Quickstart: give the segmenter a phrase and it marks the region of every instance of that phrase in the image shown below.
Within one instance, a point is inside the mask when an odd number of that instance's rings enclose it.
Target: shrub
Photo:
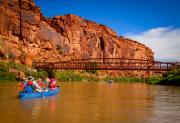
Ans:
[[[47,78],[48,77],[48,73],[46,71],[42,70],[38,70],[38,71],[32,73],[32,76],[36,78],[36,79],[39,78]]]
[[[0,62],[0,71],[1,73],[6,72],[10,71],[9,70],[9,67],[6,63],[2,62]]]
[[[99,81],[99,79],[95,77],[90,77],[83,75],[82,75],[79,73],[77,73],[71,70],[66,70],[68,71],[57,71],[56,73],[56,77],[58,80],[59,81]]]
[[[6,64],[10,70],[11,67],[11,69],[15,69],[15,70],[24,72],[26,76],[30,76],[33,75],[34,69],[30,68],[27,66],[22,64],[18,64],[14,62],[11,61],[11,62],[6,63]]]
[[[12,81],[16,81],[16,79],[18,76],[19,71],[20,71],[24,72],[26,76],[31,76],[29,75],[33,76],[32,75],[40,76],[39,74],[41,73],[37,72],[37,73],[33,70],[35,69],[30,68],[25,65],[19,64],[12,62],[4,63],[6,62],[0,62],[0,81],[9,81],[7,80]],[[13,70],[15,72],[9,72]],[[42,77],[42,74],[41,75]]]
[[[155,84],[170,85],[180,85],[180,69],[175,70],[171,71],[170,71],[164,74],[163,73],[163,77],[151,77],[148,79],[148,83]]]
[[[74,73],[74,71],[68,70],[66,71],[57,71],[56,74],[56,78],[60,81],[82,81],[82,77]]]
[[[160,76],[152,76],[151,78],[150,76],[147,80],[147,83],[154,84],[155,84],[159,83],[162,79],[162,77]]]
[[[112,80],[115,82],[144,82],[144,79],[143,78],[133,77],[115,77],[111,78],[107,77],[108,78],[104,78],[103,81],[107,81]]]
[[[8,55],[9,59],[13,60],[17,57],[12,53],[10,51]]]
[[[16,81],[16,77],[17,78],[15,73],[7,72],[0,72],[0,81]]]
[[[175,70],[171,71],[170,71],[163,75],[163,79],[159,82],[159,84],[163,84],[174,85],[180,85],[180,69]]]

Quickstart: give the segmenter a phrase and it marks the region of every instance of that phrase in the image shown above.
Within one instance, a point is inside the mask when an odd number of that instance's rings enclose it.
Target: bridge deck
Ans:
[[[176,62],[166,62],[152,61],[133,59],[127,59],[109,58],[103,58],[105,59],[99,58],[94,58],[90,59],[82,59],[69,61],[63,62],[34,62],[33,64],[35,68],[40,69],[48,68],[49,69],[66,69],[85,70],[131,70],[156,71],[167,71],[175,69],[179,67]]]

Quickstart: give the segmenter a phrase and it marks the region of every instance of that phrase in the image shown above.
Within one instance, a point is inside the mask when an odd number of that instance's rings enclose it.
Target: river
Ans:
[[[24,100],[24,101],[17,99],[18,92],[17,83],[9,83],[0,83],[0,123],[48,123],[52,122],[57,123],[180,123],[180,87],[174,86],[169,86],[151,85],[139,83],[128,84],[126,83],[111,83],[113,84],[92,82],[86,83],[79,82],[71,83],[60,83],[61,87],[61,91],[59,95],[42,99]]]

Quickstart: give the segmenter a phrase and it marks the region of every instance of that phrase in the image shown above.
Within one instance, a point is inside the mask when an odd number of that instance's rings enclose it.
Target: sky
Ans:
[[[124,36],[138,41],[145,44],[151,48],[152,48],[155,53],[155,59],[163,61],[180,61],[180,0],[35,0],[36,5],[40,7],[44,16],[48,17],[52,17],[58,15],[70,14],[74,14],[95,22],[106,25],[116,31],[118,35]]]

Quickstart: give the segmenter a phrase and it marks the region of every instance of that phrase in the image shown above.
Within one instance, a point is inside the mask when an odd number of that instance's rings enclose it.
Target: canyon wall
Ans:
[[[57,16],[53,18],[47,18],[43,16],[39,8],[35,6],[33,0],[19,0],[0,0],[0,34],[4,44],[8,50],[8,54],[17,62],[26,64],[31,65],[33,61],[48,61],[52,62],[59,61],[65,61],[74,59],[89,58],[126,58],[148,60],[154,60],[154,54],[152,50],[143,44],[117,35],[114,31],[106,26],[84,19],[78,16],[72,14],[61,16]],[[1,50],[1,57],[3,52]]]

